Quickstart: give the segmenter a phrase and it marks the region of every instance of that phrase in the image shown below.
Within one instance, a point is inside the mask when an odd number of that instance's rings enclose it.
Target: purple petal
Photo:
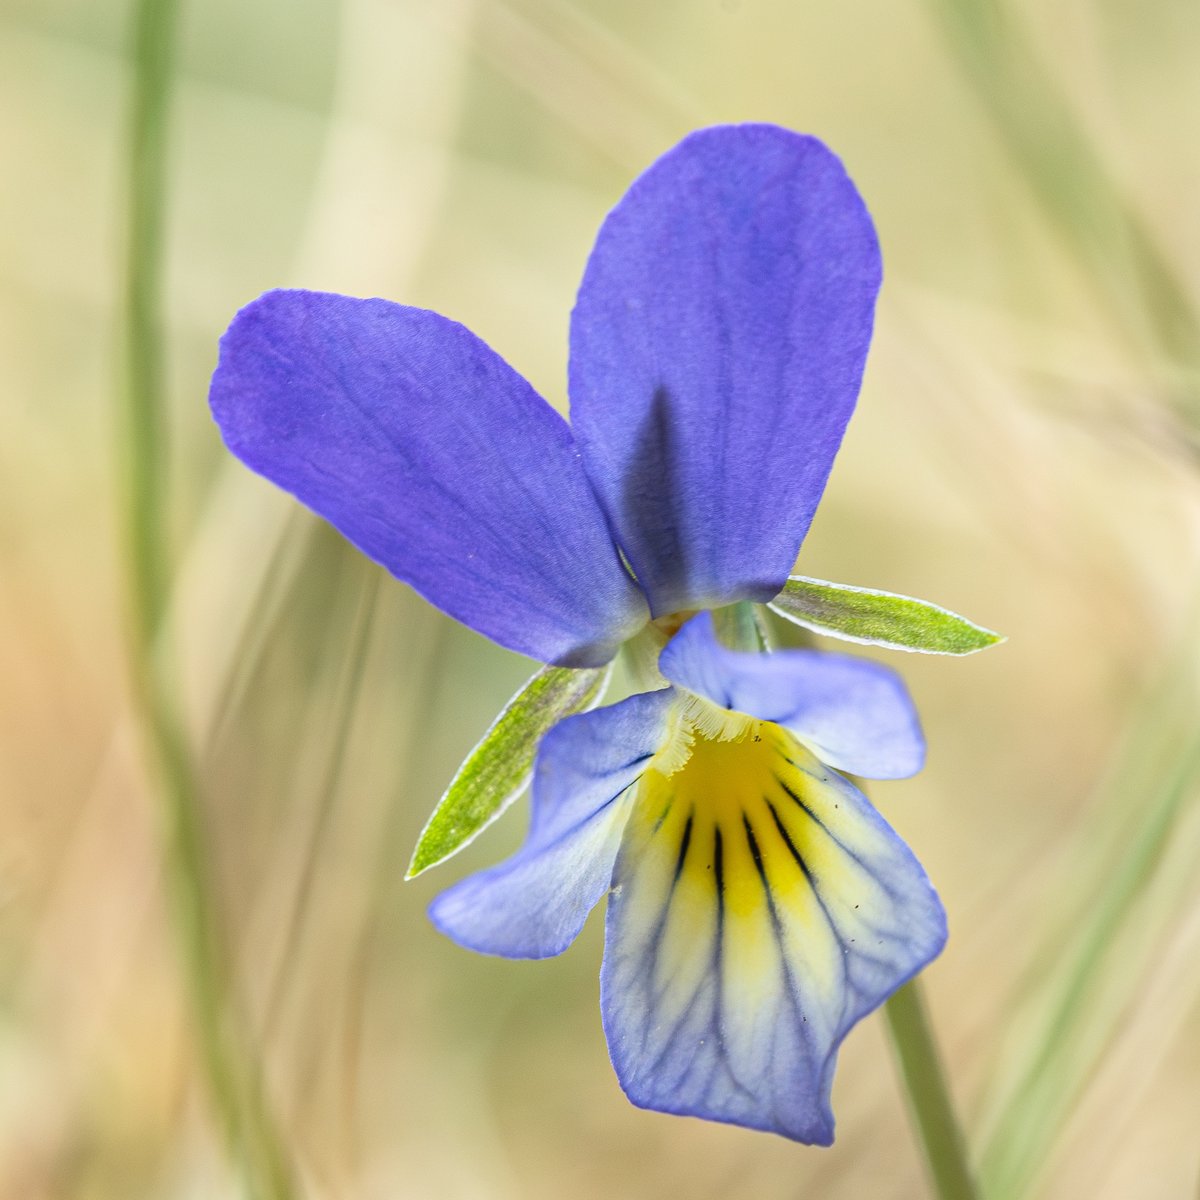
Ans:
[[[850,1028],[938,954],[946,939],[944,911],[918,861],[858,790],[777,729],[725,749],[745,760],[736,771],[728,761],[721,792],[714,792],[712,774],[699,761],[642,792],[625,828],[609,905],[600,998],[610,1053],[622,1087],[635,1104],[662,1111],[697,1116],[775,1132],[799,1141],[827,1145],[834,1139],[830,1092],[837,1051]]]
[[[535,770],[531,827],[525,845],[506,862],[470,877],[440,895],[430,908],[430,918],[439,930],[471,950],[517,958],[543,958],[563,952],[578,935],[591,909],[607,891],[631,796],[630,790],[661,743],[672,692],[664,690],[631,697],[617,705],[572,717],[561,722],[543,739]]]
[[[605,221],[587,266],[571,324],[571,416],[592,480],[656,616],[684,608],[710,608],[740,599],[769,600],[783,587],[817,505],[859,390],[882,270],[871,218],[838,159],[819,141],[768,124],[713,127],[692,134],[643,173]]]
[[[826,764],[871,779],[903,778],[916,773],[923,766],[925,745],[915,708],[900,677],[885,666],[846,655],[806,650],[782,650],[770,654],[744,653],[728,649],[716,640],[711,614],[703,613],[687,622],[660,654],[659,668],[669,681],[709,699],[713,704],[785,726],[799,737]]]
[[[366,553],[452,616],[510,649],[559,665],[600,665],[645,619],[645,602],[620,562],[567,425],[502,359],[465,328],[436,314],[383,301],[299,291],[277,291],[263,296],[240,312],[223,338],[210,398],[227,446],[249,466],[299,498]]]

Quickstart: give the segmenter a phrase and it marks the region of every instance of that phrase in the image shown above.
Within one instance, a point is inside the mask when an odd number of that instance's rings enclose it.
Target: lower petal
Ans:
[[[615,802],[569,837],[536,854],[524,850],[500,865],[470,877],[440,895],[430,907],[430,919],[439,930],[470,950],[514,958],[542,958],[559,954],[569,946],[581,930],[591,910],[607,889],[627,812],[627,805]]]
[[[777,1132],[805,1143],[829,1144],[834,1136],[829,1097],[837,1049],[850,1028],[938,954],[945,940],[944,912],[924,872],[909,850],[856,787],[821,764],[780,726],[756,722],[742,741],[697,740],[685,765],[668,775],[648,769],[640,784],[615,868],[602,981],[602,1007],[611,1056],[623,1087],[636,1105]]]
[[[619,704],[564,719],[543,738],[535,766],[530,833],[521,849],[507,861],[468,878],[437,897],[430,909],[430,918],[439,930],[471,950],[517,958],[544,958],[563,952],[578,935],[589,913],[608,888],[635,783],[661,743],[671,693],[662,691],[632,697]]]

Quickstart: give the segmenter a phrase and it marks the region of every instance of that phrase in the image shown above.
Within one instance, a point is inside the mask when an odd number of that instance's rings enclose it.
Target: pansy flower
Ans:
[[[836,1052],[848,1029],[941,951],[945,915],[919,863],[845,774],[891,779],[918,771],[925,747],[909,697],[895,674],[867,661],[803,649],[757,654],[754,633],[731,637],[751,604],[767,603],[803,624],[856,640],[959,653],[995,639],[956,616],[917,601],[789,576],[858,396],[882,269],[871,218],[839,161],[821,142],[771,125],[698,130],[650,167],[603,222],[570,320],[570,426],[501,357],[461,325],[421,308],[312,292],[272,291],[240,312],[224,337],[210,401],[228,447],[251,467],[289,491],[439,608],[497,642],[547,664],[501,717],[442,806],[444,853],[460,845],[521,790],[540,734],[529,837],[515,857],[444,892],[431,909],[435,925],[469,948],[514,957],[543,957],[566,949],[601,896],[610,893],[601,994],[604,1026],[620,1082],[635,1104],[776,1131],[807,1143],[833,1140],[829,1095]],[[624,645],[638,663],[648,690],[592,711],[608,665]]]

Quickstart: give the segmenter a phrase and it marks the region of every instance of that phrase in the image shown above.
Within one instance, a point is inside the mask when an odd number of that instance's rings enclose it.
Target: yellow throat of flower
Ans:
[[[744,810],[744,801],[778,788],[777,776],[784,761],[805,753],[792,736],[779,726],[718,707],[702,697],[683,692],[676,708],[670,732],[644,775],[641,787],[643,802],[648,794],[660,789],[670,793],[674,801],[690,808],[697,807],[718,817],[717,809]]]
[[[629,833],[640,853],[661,857],[662,869],[676,880],[670,889],[680,914],[691,904],[699,922],[706,907],[715,905],[731,919],[741,913],[748,922],[738,951],[767,963],[776,952],[769,912],[783,913],[826,939],[821,905],[813,889],[813,880],[850,881],[852,861],[830,831],[841,825],[844,782],[780,725],[725,711],[697,697],[683,697],[677,707],[672,733],[639,781]]]

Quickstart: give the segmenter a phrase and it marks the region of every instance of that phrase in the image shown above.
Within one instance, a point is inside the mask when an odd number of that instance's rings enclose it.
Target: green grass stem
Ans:
[[[128,642],[133,699],[142,726],[154,789],[160,800],[166,869],[203,1069],[223,1140],[255,1200],[285,1200],[293,1194],[289,1167],[264,1106],[258,1073],[244,1049],[233,1014],[209,877],[197,773],[173,687],[163,639],[172,572],[167,525],[167,465],[163,299],[169,105],[179,9],[178,0],[140,0],[136,3],[127,153],[126,257],[122,314],[122,377],[118,391]]]
[[[966,1148],[930,1022],[919,978],[911,981],[891,996],[884,1006],[886,1022],[904,1086],[908,1107],[921,1144],[937,1200],[977,1200],[978,1194],[968,1162]]]

